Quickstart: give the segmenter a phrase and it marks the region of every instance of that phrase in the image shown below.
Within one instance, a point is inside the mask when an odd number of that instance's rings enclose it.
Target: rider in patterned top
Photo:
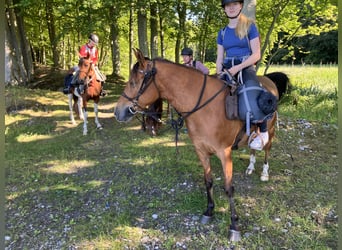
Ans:
[[[258,82],[256,74],[255,65],[260,58],[261,57],[259,32],[258,31],[255,22],[241,13],[244,4],[244,0],[222,0],[221,5],[229,20],[229,22],[227,26],[219,31],[217,38],[217,49],[216,72],[219,75],[223,72],[223,67],[228,70],[231,75],[237,77],[243,83],[248,81],[246,80],[252,80]],[[260,130],[260,134],[248,145],[253,149],[262,150],[263,146],[266,145],[269,139],[267,128],[267,119],[262,122],[257,124]]]

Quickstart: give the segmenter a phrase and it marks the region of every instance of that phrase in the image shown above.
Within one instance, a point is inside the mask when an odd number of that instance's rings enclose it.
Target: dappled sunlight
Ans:
[[[63,190],[67,191],[78,192],[82,191],[83,187],[79,186],[77,186],[69,184],[70,185],[64,184],[58,184],[60,185],[56,185],[51,187],[42,187],[41,186],[40,191],[45,191],[45,192],[53,190]]]
[[[87,181],[87,185],[90,187],[95,188],[102,186],[105,182],[106,181],[97,180],[93,180],[88,182]]]
[[[115,228],[110,232],[106,235],[101,235],[91,240],[84,240],[75,244],[78,247],[85,249],[94,249],[94,246],[96,246],[96,249],[140,249],[144,243],[147,245],[151,242],[143,242],[148,240],[155,235],[160,235],[160,231],[151,229],[143,229],[139,227],[124,226],[120,226]]]
[[[32,112],[32,110],[28,109],[24,110],[23,110],[19,112],[18,113],[32,117],[53,117],[54,115],[51,109],[49,112],[48,110],[42,111],[38,111]]]
[[[171,138],[155,137],[148,140],[142,140],[140,144],[137,146],[145,147],[158,145],[166,147],[175,147],[175,142],[173,138]],[[189,144],[186,141],[182,140],[180,141],[178,141],[177,144],[179,146],[185,146]]]
[[[12,199],[12,201],[24,194],[26,191],[22,192],[11,192],[10,194],[6,195],[6,200],[11,201]]]
[[[67,163],[64,162],[66,161],[52,161],[47,163],[48,167],[41,169],[44,171],[48,173],[68,174],[71,174],[76,173],[81,170],[87,168],[95,166],[95,162],[91,161],[81,160],[79,161],[71,161]]]
[[[22,134],[18,136],[17,139],[18,142],[25,143],[37,141],[46,140],[55,138],[55,136],[51,135],[46,135],[30,134]]]
[[[56,127],[54,131],[57,132],[59,132],[64,131],[64,130],[73,128],[78,127],[76,126],[82,122],[81,120],[76,120],[76,124],[74,124],[69,120],[64,120],[62,121],[56,121]]]
[[[8,126],[13,124],[15,123],[19,124],[17,123],[30,119],[26,116],[16,115],[17,116],[5,115],[5,126]]]

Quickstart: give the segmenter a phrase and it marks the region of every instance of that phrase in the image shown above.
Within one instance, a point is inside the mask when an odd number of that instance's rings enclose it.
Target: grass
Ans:
[[[281,105],[279,111],[286,116],[301,117],[304,119],[327,122],[330,123],[337,123],[337,111],[338,75],[338,68],[335,66],[328,66],[282,66],[272,67],[269,72],[281,71],[289,75],[293,88],[292,93],[284,98],[283,102],[291,105]]]
[[[5,134],[6,162],[6,223],[7,249],[230,249],[231,245],[227,239],[227,227],[230,222],[227,199],[222,189],[223,183],[220,164],[217,158],[212,158],[215,186],[216,214],[211,224],[200,225],[199,218],[205,207],[206,199],[202,169],[195,154],[194,149],[186,134],[181,133],[177,155],[174,142],[174,131],[165,124],[158,137],[152,138],[141,131],[137,119],[128,124],[120,124],[113,119],[113,107],[122,90],[122,86],[108,84],[109,96],[102,99],[100,107],[100,120],[104,127],[103,131],[96,131],[93,122],[93,113],[90,111],[89,133],[87,137],[82,136],[82,123],[74,127],[70,125],[65,95],[57,91],[35,90],[18,87],[6,87],[6,130]],[[248,162],[248,153],[245,149],[234,152],[234,179],[236,191],[235,200],[240,219],[243,240],[235,245],[236,249],[337,249],[337,146],[335,142],[337,107],[334,86],[337,76],[329,81],[327,76],[336,74],[335,68],[302,68],[281,67],[273,69],[288,73],[295,90],[284,98],[280,107],[280,124],[271,154],[270,167],[270,181],[264,184],[259,180],[262,154],[258,154],[256,174],[245,176],[244,172]],[[326,104],[331,101],[335,102],[328,117]],[[308,100],[313,103],[311,108],[306,107]],[[297,104],[292,103],[298,91]],[[313,77],[307,75],[312,69]]]

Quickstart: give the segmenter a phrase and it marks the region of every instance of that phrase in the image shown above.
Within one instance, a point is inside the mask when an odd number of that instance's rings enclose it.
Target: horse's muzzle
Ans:
[[[119,107],[117,106],[114,111],[114,117],[115,117],[117,121],[122,122],[129,122],[133,117],[136,113],[135,109],[131,106],[123,106]]]

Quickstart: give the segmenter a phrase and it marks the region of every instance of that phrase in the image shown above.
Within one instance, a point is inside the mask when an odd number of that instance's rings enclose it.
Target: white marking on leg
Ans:
[[[84,123],[83,126],[83,135],[87,135],[87,118],[88,116],[87,111],[83,110]]]
[[[261,178],[260,176],[261,181],[268,181],[269,179],[269,175],[268,171],[269,167],[268,163],[267,163],[263,165],[263,170],[261,174]]]
[[[69,109],[70,119],[73,125],[76,125],[76,122],[74,118],[73,111],[73,94],[68,94],[68,99]]]
[[[256,161],[256,159],[255,155],[251,154],[250,155],[250,162],[248,167],[246,171],[247,176],[248,175],[252,174],[255,169],[254,165]]]
[[[94,103],[94,108],[95,118],[95,122],[97,129],[102,129],[102,126],[99,121],[98,116],[98,104]]]

